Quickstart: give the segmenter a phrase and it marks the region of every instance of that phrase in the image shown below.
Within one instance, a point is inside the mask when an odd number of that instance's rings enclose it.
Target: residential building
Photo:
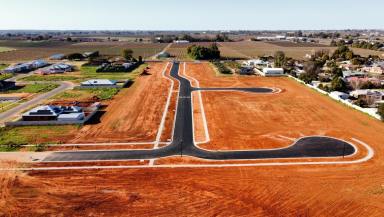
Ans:
[[[262,75],[267,77],[272,76],[280,76],[284,75],[284,69],[282,68],[264,68],[262,72]]]
[[[349,94],[343,93],[345,92],[334,91],[330,93],[330,95],[332,98],[345,100],[349,99],[350,95],[349,97]]]
[[[68,64],[60,63],[59,64],[55,64],[43,69],[36,71],[36,74],[48,75],[51,74],[56,74],[60,73],[69,72],[73,71],[73,66]]]
[[[371,106],[376,104],[376,102],[384,100],[384,91],[374,90],[364,89],[360,89],[362,90],[357,90],[350,92],[350,96],[354,97],[356,99],[362,100],[366,102],[368,106]]]
[[[22,115],[22,120],[25,121],[58,121],[56,120],[67,121],[80,120],[84,119],[85,115],[81,107],[73,106],[59,106],[49,105],[45,105],[43,106],[39,106],[27,112]]]
[[[117,82],[118,81],[113,80],[103,79],[91,79],[93,80],[88,80],[81,83],[81,86],[86,87],[112,87],[116,86]]]
[[[354,71],[348,70],[350,71],[345,71],[341,72],[343,73],[343,78],[346,79],[352,77],[365,77],[366,75],[366,73],[359,71]]]
[[[62,60],[66,57],[65,56],[64,54],[56,54],[52,55],[49,59],[52,60]]]

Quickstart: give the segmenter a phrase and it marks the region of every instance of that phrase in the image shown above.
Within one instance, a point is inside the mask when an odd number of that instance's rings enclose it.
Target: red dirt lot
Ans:
[[[205,64],[187,64],[187,74],[198,79],[201,86],[238,86],[245,87],[264,86],[279,87],[283,89],[283,93],[275,95],[254,95],[239,93],[202,93],[212,142],[205,147],[228,149],[248,148],[249,144],[254,148],[273,147],[273,144],[284,145],[282,141],[258,135],[263,133],[296,136],[320,133],[350,140],[352,136],[369,144],[375,151],[375,157],[368,162],[348,165],[316,165],[248,167],[196,168],[153,168],[106,170],[87,170],[45,171],[24,173],[18,172],[0,172],[0,216],[235,216],[378,216],[384,216],[384,158],[384,124],[358,112],[343,106],[286,78],[236,77],[215,77],[210,67]],[[171,158],[159,160],[155,164],[174,162],[174,164],[193,163],[197,166],[202,161],[188,158]],[[228,141],[233,141],[227,134],[253,143],[233,143]],[[247,119],[237,124],[236,117]],[[236,135],[243,132],[243,137]],[[251,135],[247,138],[245,132]]]
[[[170,82],[166,79],[162,77],[162,73],[167,63],[150,63],[150,76],[142,76],[137,79],[132,87],[122,90],[106,108],[106,113],[102,116],[99,124],[92,125],[88,125],[82,128],[74,139],[68,143],[113,142],[153,142],[155,139],[167,99]],[[168,70],[171,68],[169,64]]]
[[[0,215],[7,216],[185,216],[338,216],[381,216],[384,212],[383,173],[378,170],[365,171],[370,167],[362,166],[341,167],[337,166],[301,166],[299,167],[225,168],[133,169],[121,170],[58,171],[34,172],[28,174],[20,173],[2,173],[1,183],[2,189],[1,193]]]
[[[293,143],[292,139],[297,139],[304,136],[323,135],[349,140],[354,137],[372,145],[379,145],[380,141],[384,141],[384,124],[369,117],[335,102],[327,97],[319,94],[288,78],[271,78],[246,76],[228,77],[215,77],[214,72],[208,63],[199,64],[187,63],[187,74],[199,80],[201,87],[230,87],[276,87],[282,89],[282,93],[274,94],[258,94],[235,92],[203,92],[204,107],[207,119],[211,142],[200,146],[207,149],[221,150],[275,148],[284,147]]]

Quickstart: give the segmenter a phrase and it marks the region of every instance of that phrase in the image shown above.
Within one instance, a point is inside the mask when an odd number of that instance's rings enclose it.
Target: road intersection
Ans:
[[[270,88],[202,88],[192,87],[189,80],[179,75],[179,63],[175,62],[172,66],[170,76],[179,81],[179,97],[177,103],[177,110],[172,142],[167,146],[149,150],[118,150],[86,151],[54,152],[48,155],[42,162],[73,162],[96,161],[102,161],[141,160],[146,159],[150,160],[155,159],[174,156],[189,156],[203,159],[223,161],[228,160],[277,159],[300,158],[316,158],[351,156],[358,151],[354,146],[347,142],[334,138],[319,136],[301,138],[288,147],[279,149],[273,149],[238,151],[210,151],[199,148],[194,141],[194,136],[192,106],[192,92],[197,91],[242,91],[249,92],[253,94],[266,94],[275,92],[275,90]]]

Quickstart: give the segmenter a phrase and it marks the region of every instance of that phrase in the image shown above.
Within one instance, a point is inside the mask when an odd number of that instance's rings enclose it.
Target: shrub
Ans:
[[[382,121],[384,121],[384,104],[380,104],[378,108],[378,112],[377,112],[381,117]]]
[[[231,70],[228,69],[224,64],[219,61],[214,61],[211,63],[213,63],[220,73],[225,74],[232,74]]]

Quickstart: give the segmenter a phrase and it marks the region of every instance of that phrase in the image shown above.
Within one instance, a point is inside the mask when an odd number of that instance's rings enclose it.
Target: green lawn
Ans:
[[[97,67],[93,66],[81,66],[80,73],[76,72],[73,72],[73,75],[66,75],[68,74],[60,75],[32,75],[19,80],[26,81],[70,81],[79,83],[91,79],[100,79],[123,80],[130,80],[134,81],[143,71],[149,64],[143,64],[131,72],[116,73],[112,72],[106,72],[100,73],[96,72]]]
[[[24,87],[20,89],[7,91],[10,93],[43,93],[48,92],[60,86],[57,84],[41,84],[35,83],[37,84],[28,84]]]
[[[19,105],[20,105],[21,100],[20,102],[0,102],[0,113],[4,112],[13,108]]]
[[[97,97],[102,100],[108,100],[113,98],[120,90],[119,88],[96,88],[84,89],[76,88],[72,90],[67,90],[53,97],[52,99],[57,100],[76,100],[74,99],[80,100],[87,99],[95,97]]]
[[[0,52],[4,52],[16,50],[14,48],[4,47],[0,47]]]
[[[9,66],[8,64],[0,64],[0,70],[3,70]]]
[[[69,125],[67,126],[36,126],[14,127],[10,127],[0,128],[0,152],[4,152],[17,151],[21,149],[23,145],[32,144],[36,144],[36,147],[32,147],[27,151],[41,151],[45,148],[43,144],[56,143],[61,143],[60,137],[68,135],[78,130],[78,126]]]
[[[143,71],[148,65],[149,64],[143,64],[131,72],[125,72],[121,73],[111,72],[110,73],[106,72],[100,73],[96,72],[97,67],[91,66],[85,66],[81,67],[81,74],[84,79],[102,79],[121,80],[126,80],[130,79],[131,80],[135,80]]]
[[[11,78],[14,76],[12,73],[7,73],[3,74],[0,74],[0,79],[1,81],[4,80]]]
[[[19,80],[26,81],[73,81],[80,80],[80,77],[73,76],[61,75],[33,75],[26,77]]]

